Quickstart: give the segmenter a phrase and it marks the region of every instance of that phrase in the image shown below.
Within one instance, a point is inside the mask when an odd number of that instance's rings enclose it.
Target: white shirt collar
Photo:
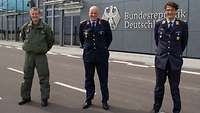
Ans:
[[[168,25],[170,21],[171,22],[172,22],[173,25],[175,21],[175,18],[171,21],[167,18],[166,18]]]

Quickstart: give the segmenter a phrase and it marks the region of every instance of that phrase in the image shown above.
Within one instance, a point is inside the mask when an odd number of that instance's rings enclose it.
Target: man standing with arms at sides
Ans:
[[[32,82],[34,74],[34,70],[36,66],[36,68],[38,73],[40,83],[41,99],[41,106],[45,107],[48,105],[48,101],[50,92],[49,75],[49,71],[47,58],[46,54],[52,47],[54,43],[54,36],[50,26],[43,22],[40,18],[41,14],[40,9],[36,7],[32,7],[30,10],[31,21],[28,22],[22,26],[20,36],[22,39],[24,43],[23,45],[23,49],[25,52],[24,74],[24,80],[21,85],[21,94],[22,100],[17,104],[22,105],[31,102],[31,92]]]
[[[188,24],[176,18],[176,14],[178,9],[178,4],[177,4],[173,2],[167,2],[164,7],[166,16],[166,18],[156,23],[154,31],[155,39],[156,44],[157,48],[155,60],[156,81],[156,84],[154,92],[155,93],[154,98],[154,104],[153,108],[152,113],[158,113],[161,107],[163,101],[166,78],[168,76],[169,83],[171,91],[171,93],[173,101],[173,113],[180,113],[181,109],[181,101],[179,87],[181,71],[183,60],[182,55],[184,51],[187,44],[188,38]]]
[[[94,98],[95,90],[94,76],[95,72],[95,68],[96,68],[98,76],[100,82],[100,86],[102,95],[102,108],[108,111],[109,107],[109,106],[107,102],[109,98],[108,83],[108,65],[109,53],[108,49],[111,43],[112,39],[112,33],[108,21],[98,18],[99,14],[99,10],[97,6],[91,6],[89,10],[89,20],[86,20],[82,22],[81,21],[79,35],[81,44],[83,48],[83,58],[85,70],[85,79],[86,99],[83,108],[84,109],[91,107],[92,103],[92,99]]]

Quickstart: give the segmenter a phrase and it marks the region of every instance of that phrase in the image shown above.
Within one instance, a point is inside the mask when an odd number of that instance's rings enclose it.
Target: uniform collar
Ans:
[[[170,21],[173,25],[176,19],[175,17],[171,22],[167,17],[166,19],[166,20],[169,25]]]

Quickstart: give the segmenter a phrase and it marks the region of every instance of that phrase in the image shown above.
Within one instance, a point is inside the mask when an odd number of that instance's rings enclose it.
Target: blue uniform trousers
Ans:
[[[172,97],[174,105],[173,109],[173,113],[180,113],[181,107],[181,101],[179,87],[180,80],[181,70],[172,70],[170,67],[169,60],[168,62],[165,70],[159,69],[161,68],[156,68],[156,84],[155,88],[154,92],[155,90],[154,96],[155,96],[154,100],[155,98],[154,109],[157,111],[159,111],[161,107],[164,95],[165,88],[164,84],[165,86],[166,79],[168,75],[168,77],[169,83]]]
[[[95,85],[94,81],[95,69],[96,68],[98,76],[100,82],[100,86],[102,95],[102,103],[107,102],[109,98],[108,83],[108,61],[104,61],[102,62],[84,62],[85,72],[85,81],[86,97],[86,102],[89,101],[91,101],[93,99],[95,92]]]

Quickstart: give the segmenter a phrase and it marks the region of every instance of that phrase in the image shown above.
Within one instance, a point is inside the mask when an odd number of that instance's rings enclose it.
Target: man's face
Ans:
[[[97,20],[98,16],[98,12],[97,8],[91,8],[89,11],[89,18],[92,20]]]
[[[33,24],[37,24],[39,22],[40,18],[40,12],[36,10],[31,10],[30,13],[31,18],[33,22]]]
[[[168,6],[167,6],[165,10],[166,18],[170,19],[168,20],[173,20],[176,16],[176,9],[174,7]]]

